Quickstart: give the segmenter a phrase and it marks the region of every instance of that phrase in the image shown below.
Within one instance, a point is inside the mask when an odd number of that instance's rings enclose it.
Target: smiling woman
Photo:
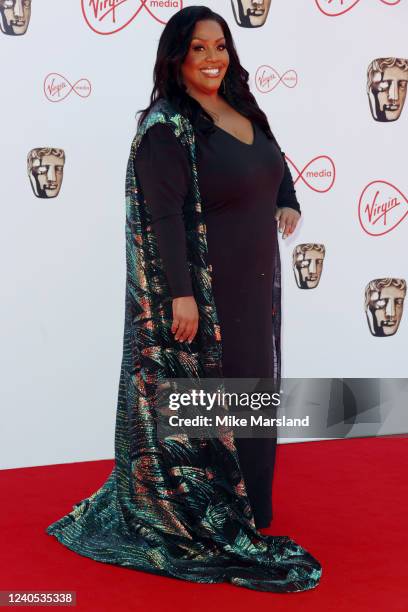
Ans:
[[[197,26],[189,50],[181,67],[181,71],[187,92],[197,100],[211,114],[211,106],[213,106],[214,123],[243,142],[249,144],[253,142],[254,132],[251,122],[228,104],[219,99],[218,91],[229,67],[229,55],[226,45],[225,37],[219,24],[212,20],[203,20]],[[211,104],[211,99],[214,95],[218,99],[214,99],[215,104]],[[216,111],[220,111],[219,117]],[[223,87],[225,92],[225,83]]]
[[[287,233],[296,226],[300,211],[290,172],[266,118],[248,87],[248,73],[241,65],[226,21],[207,7],[195,6],[181,10],[168,21],[160,39],[154,71],[154,86],[149,107],[143,111],[131,147],[126,176],[126,246],[127,280],[125,331],[115,439],[115,468],[105,484],[91,496],[79,502],[71,513],[49,526],[48,531],[70,548],[93,559],[198,582],[225,582],[263,591],[290,592],[316,588],[321,576],[320,562],[288,536],[264,535],[257,530],[270,524],[272,516],[271,492],[276,437],[257,439],[234,439],[231,432],[220,431],[217,437],[174,435],[158,439],[157,422],[160,412],[160,387],[166,379],[192,378],[194,384],[205,378],[268,378],[280,382],[280,261],[276,218]]]
[[[216,79],[217,83],[217,91],[221,81],[224,77],[229,64],[229,57],[225,42],[225,38],[220,27],[216,22],[208,20],[201,22],[200,27],[203,31],[197,30],[197,34],[192,39],[189,50],[181,68],[184,82],[196,83],[198,86],[200,77]],[[198,34],[206,35],[210,38],[204,38]],[[221,32],[222,36],[218,36]],[[216,38],[213,38],[215,34]]]

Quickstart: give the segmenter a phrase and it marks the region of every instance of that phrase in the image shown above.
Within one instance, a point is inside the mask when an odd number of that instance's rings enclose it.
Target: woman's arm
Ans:
[[[296,210],[300,215],[301,213],[300,205],[297,199],[296,191],[294,185],[292,176],[289,168],[285,158],[285,153],[281,151],[283,161],[285,166],[284,175],[281,182],[277,198],[277,207],[281,208],[286,207]]]
[[[193,295],[191,277],[187,262],[187,254],[185,228],[182,209],[185,198],[189,188],[190,178],[190,169],[186,153],[174,134],[170,126],[159,123],[149,128],[140,143],[135,157],[135,171],[140,183],[146,201],[147,207],[152,216],[152,224],[156,234],[159,252],[163,262],[171,293],[173,298]]]

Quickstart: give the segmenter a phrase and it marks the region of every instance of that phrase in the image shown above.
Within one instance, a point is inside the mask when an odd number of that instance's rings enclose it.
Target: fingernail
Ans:
[[[283,231],[282,228],[279,228],[279,232],[282,232]]]

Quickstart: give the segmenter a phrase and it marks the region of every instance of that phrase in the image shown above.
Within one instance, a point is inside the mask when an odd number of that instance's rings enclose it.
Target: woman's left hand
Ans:
[[[294,231],[301,215],[298,211],[292,208],[288,207],[278,207],[274,218],[278,221],[278,228],[281,233],[283,230],[283,240]]]

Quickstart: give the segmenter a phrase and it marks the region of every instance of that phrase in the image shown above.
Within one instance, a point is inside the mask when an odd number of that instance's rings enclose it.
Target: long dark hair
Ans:
[[[206,6],[191,6],[182,9],[174,14],[167,23],[159,39],[157,54],[153,74],[154,84],[148,107],[137,112],[141,114],[138,120],[138,128],[158,98],[166,98],[175,110],[188,118],[195,128],[200,112],[211,121],[210,132],[214,129],[214,121],[197,100],[188,95],[182,79],[181,66],[188,52],[190,45],[195,25],[200,20],[213,20],[220,24],[224,35],[229,56],[229,65],[224,78],[225,86],[225,93],[221,85],[219,92],[231,106],[244,116],[256,122],[269,138],[274,139],[266,115],[259,107],[248,85],[249,73],[240,63],[231,32],[227,23],[223,17]]]

